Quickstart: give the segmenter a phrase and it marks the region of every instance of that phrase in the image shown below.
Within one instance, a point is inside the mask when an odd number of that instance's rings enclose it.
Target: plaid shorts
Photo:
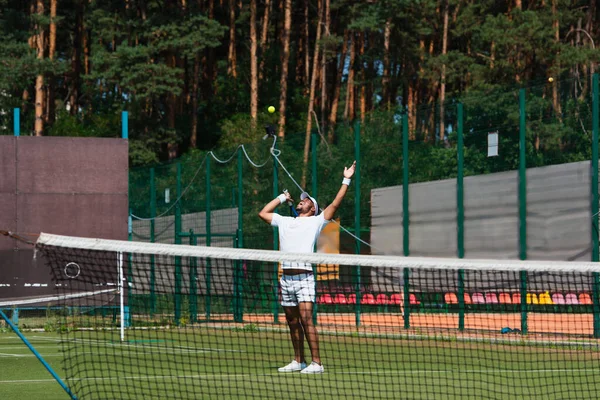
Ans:
[[[315,281],[313,273],[303,273],[305,274],[291,275],[281,275],[280,283],[282,298],[281,305],[289,307],[292,306],[296,306],[301,302],[315,302],[316,295],[315,294]]]

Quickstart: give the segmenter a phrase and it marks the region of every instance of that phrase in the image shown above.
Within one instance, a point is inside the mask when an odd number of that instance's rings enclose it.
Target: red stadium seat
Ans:
[[[361,304],[366,305],[375,305],[376,303],[373,294],[368,293],[364,295],[361,300]]]
[[[333,304],[333,300],[330,294],[324,294],[320,296],[319,297],[317,301],[318,304]]]
[[[399,305],[400,305],[403,303],[403,299],[402,294],[398,293],[395,293],[391,295],[390,300],[390,304]]]
[[[420,303],[417,298],[415,294],[410,294],[409,299],[410,306],[411,305],[419,305]]]
[[[504,304],[512,304],[512,302],[511,297],[509,293],[500,293],[499,298],[499,303]]]
[[[377,295],[375,299],[375,303],[378,305],[385,305],[390,304],[389,298],[388,298],[387,294],[381,293]]]
[[[336,304],[343,305],[347,304],[347,299],[345,295],[341,293],[338,293],[333,299],[333,303]]]
[[[356,294],[351,294],[348,296],[347,303],[348,304],[356,304]]]

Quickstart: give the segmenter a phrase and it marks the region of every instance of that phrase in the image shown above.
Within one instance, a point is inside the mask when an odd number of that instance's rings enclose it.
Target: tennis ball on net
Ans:
[[[274,113],[275,111],[275,107],[273,106],[269,106],[268,108],[268,112],[270,113]]]

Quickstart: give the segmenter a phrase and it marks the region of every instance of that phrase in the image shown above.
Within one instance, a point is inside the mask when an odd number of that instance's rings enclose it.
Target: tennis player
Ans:
[[[312,321],[313,307],[316,298],[315,289],[315,280],[311,263],[301,262],[283,262],[280,283],[282,298],[281,304],[285,312],[286,318],[290,331],[294,354],[294,359],[287,365],[278,369],[279,372],[297,372],[312,374],[323,373],[324,371],[319,352],[318,333]],[[281,216],[274,212],[278,205],[294,200],[288,192],[281,194],[270,202],[259,212],[259,216],[262,220],[279,229],[280,252],[309,253],[314,252],[315,244],[321,230],[331,220],[342,201],[347,191],[354,173],[356,161],[348,168],[344,168],[342,185],[332,203],[321,213],[316,200],[305,192],[300,195],[301,201],[296,205],[297,217]],[[304,353],[304,339],[305,335],[311,352],[312,362],[307,367]]]

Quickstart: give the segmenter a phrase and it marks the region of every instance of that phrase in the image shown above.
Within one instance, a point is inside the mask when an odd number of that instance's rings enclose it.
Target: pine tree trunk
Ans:
[[[366,32],[361,32],[359,38],[359,54],[360,76],[361,81],[360,86],[360,92],[359,103],[360,115],[361,123],[364,124],[366,116],[366,86],[367,82],[366,75],[366,66],[364,60],[365,46],[366,36]]]
[[[552,86],[552,98],[554,111],[558,118],[562,124],[562,113],[558,90],[558,79],[553,79]],[[554,37],[557,48],[560,44],[560,36],[558,15],[557,4],[557,0],[552,0],[552,7],[553,25]],[[557,49],[555,59],[555,64],[554,68],[550,70],[550,76],[552,76],[554,70],[557,75],[560,70],[560,51]]]
[[[191,124],[190,147],[193,148],[197,148],[198,117],[198,106],[199,86],[200,64],[200,55],[196,54],[194,61],[194,64],[192,76],[192,86],[191,101],[192,105],[191,110]]]
[[[304,0],[304,44],[305,42],[304,51],[304,63],[303,61],[304,69],[304,83],[305,89],[309,89],[308,88],[310,77],[310,35],[309,4],[309,0]],[[305,91],[308,92],[308,90]]]
[[[290,42],[292,18],[292,0],[284,0],[283,2],[284,12],[284,22],[282,36],[282,49],[280,87],[278,134],[279,138],[284,138],[285,136],[286,113],[287,99],[287,89],[290,49]]]
[[[71,78],[70,97],[69,102],[71,115],[75,115],[77,113],[79,106],[79,99],[81,66],[81,45],[83,29],[83,6],[84,0],[77,0],[75,6],[76,7],[75,12],[76,19],[73,34],[73,52],[71,58]]]
[[[349,47],[350,51],[350,57],[348,70],[347,87],[345,107],[344,114],[344,119],[349,121],[353,121],[355,117],[354,106],[354,75],[355,73],[354,68],[356,52],[356,39],[355,41],[356,34],[351,31]]]
[[[235,78],[237,77],[237,63],[236,40],[235,32],[236,28],[236,0],[229,0],[229,37],[228,60],[228,67],[227,74]]]
[[[328,102],[327,93],[327,72],[328,58],[327,49],[328,48],[324,47],[322,53],[321,83],[321,127],[323,130],[327,130],[326,121],[326,115]],[[330,35],[330,0],[324,0],[324,37],[329,39]]]
[[[258,108],[258,89],[257,58],[257,42],[256,19],[256,0],[250,0],[250,97],[250,112],[252,128],[256,127],[256,123]]]
[[[265,0],[265,8],[262,22],[260,43],[261,53],[261,59],[258,71],[259,75],[259,82],[262,82],[264,78],[264,73],[266,56],[268,36],[268,31],[270,16],[270,10],[272,5],[271,0]]]
[[[382,86],[383,103],[388,111],[391,105],[390,92],[390,48],[391,26],[391,16],[386,21],[384,31],[384,61],[383,65]]]
[[[440,106],[439,137],[440,142],[444,142],[445,138],[445,105],[446,75],[446,66],[445,62],[442,66],[440,84],[440,96],[439,100]],[[442,54],[444,57],[447,53],[448,35],[448,15],[449,11],[448,0],[444,2],[443,26],[442,49]]]
[[[349,32],[346,28],[344,31],[344,36],[340,58],[337,69],[336,79],[331,104],[331,106],[328,124],[328,135],[327,139],[329,143],[334,143],[335,127],[337,119],[337,115],[339,104],[339,100],[344,69],[345,69],[345,61],[347,56],[347,52],[349,36]]]
[[[44,132],[44,110],[45,106],[44,91],[44,74],[39,74],[36,79],[35,89],[36,87],[35,106],[35,121],[34,128],[35,136],[42,136]],[[44,59],[44,55],[45,33],[43,27],[37,25],[37,36],[36,40],[37,52],[37,59],[41,61]],[[41,18],[44,14],[44,0],[37,0],[37,5],[36,12]]]
[[[49,43],[48,58],[52,61],[54,60],[56,51],[56,36],[57,28],[56,24],[57,6],[58,0],[50,0],[50,14],[49,37]],[[54,80],[53,74],[47,78],[47,93],[45,123],[52,125],[55,119],[55,103]]]
[[[319,0],[318,13],[318,20],[315,40],[315,44],[313,58],[312,74],[310,86],[310,90],[305,138],[303,161],[302,187],[306,186],[308,163],[311,135],[313,113],[314,111],[315,96],[317,80],[317,71],[319,68],[319,55],[320,53],[319,42],[321,38],[321,29],[323,22],[324,0]]]

